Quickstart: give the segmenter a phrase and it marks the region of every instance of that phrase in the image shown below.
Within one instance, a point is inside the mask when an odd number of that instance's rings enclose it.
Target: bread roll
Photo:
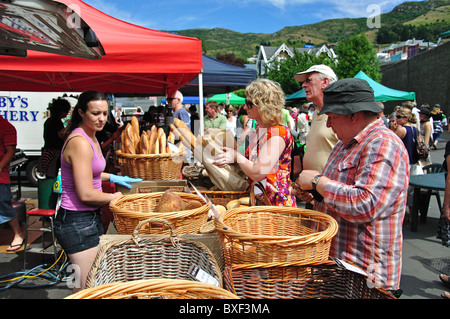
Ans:
[[[168,190],[164,192],[164,193],[161,197],[158,204],[157,210],[160,212],[175,212],[183,210],[184,205],[183,201],[179,195],[174,192],[170,190]]]
[[[194,200],[192,200],[190,201],[184,205],[183,210],[190,210],[194,209],[199,208],[203,205],[202,204],[200,201]]]

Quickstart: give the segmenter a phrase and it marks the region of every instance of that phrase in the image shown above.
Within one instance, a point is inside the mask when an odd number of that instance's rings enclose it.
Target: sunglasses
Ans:
[[[252,108],[255,104],[252,102],[246,99],[245,101],[245,105],[246,105],[248,109],[252,109]]]
[[[305,79],[306,80],[303,82],[308,84],[314,80],[316,78],[314,78],[309,77]]]
[[[169,101],[169,102],[174,100],[177,98],[173,97],[169,97],[168,99],[167,97],[167,101]]]

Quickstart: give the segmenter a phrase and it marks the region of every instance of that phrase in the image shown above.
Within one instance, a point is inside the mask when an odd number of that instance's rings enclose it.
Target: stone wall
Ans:
[[[434,49],[427,51],[407,60],[382,65],[381,70],[383,75],[381,83],[389,88],[416,93],[416,101],[418,106],[427,103],[431,105],[440,104],[442,109],[446,114],[450,114],[450,41]],[[402,101],[385,102],[385,114],[389,114],[396,105],[400,105]]]

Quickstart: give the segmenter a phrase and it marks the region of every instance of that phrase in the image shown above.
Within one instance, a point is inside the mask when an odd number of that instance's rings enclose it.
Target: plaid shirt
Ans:
[[[402,225],[404,217],[409,179],[409,163],[408,154],[402,141],[391,131],[385,127],[384,122],[380,119],[369,125],[352,140],[349,144],[345,145],[340,140],[335,146],[323,171],[323,175],[331,179],[325,188],[324,200],[316,205],[314,209],[327,213],[335,218],[339,225],[338,233],[333,239],[330,251],[330,256],[349,261],[366,271],[375,286],[389,290],[399,290],[401,269],[402,237]]]

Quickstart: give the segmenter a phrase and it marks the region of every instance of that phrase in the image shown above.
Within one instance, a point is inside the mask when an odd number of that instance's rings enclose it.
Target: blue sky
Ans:
[[[88,4],[116,18],[138,25],[152,29],[170,31],[197,28],[211,28],[220,27],[240,32],[273,33],[280,30],[286,26],[294,26],[310,24],[333,18],[349,18],[368,17],[375,14],[377,9],[382,13],[390,11],[405,0],[364,0],[360,1],[350,0],[222,0],[198,0],[194,1],[180,0],[95,0],[83,0]]]

